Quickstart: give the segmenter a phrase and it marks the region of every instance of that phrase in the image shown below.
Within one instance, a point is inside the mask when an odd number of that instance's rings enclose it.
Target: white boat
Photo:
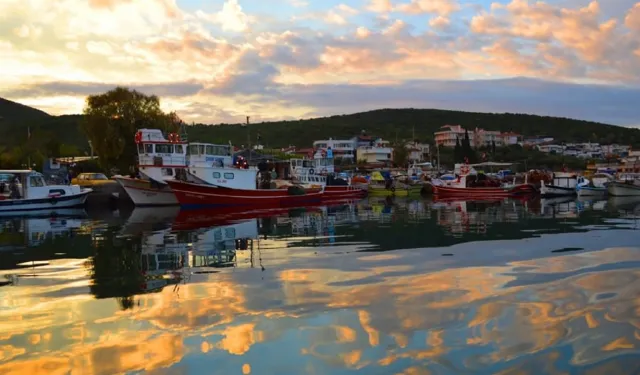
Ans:
[[[607,185],[614,180],[613,176],[605,173],[597,173],[590,180],[582,176],[579,177],[577,181],[576,188],[577,195],[580,197],[587,196],[603,196],[607,194]]]
[[[138,168],[141,175],[136,178],[117,176],[115,178],[125,190],[136,206],[161,206],[178,205],[177,199],[166,181],[178,179],[194,183],[207,184],[230,188],[245,189],[256,189],[256,180],[257,170],[253,168],[243,167],[234,164],[231,145],[219,145],[203,143],[189,143],[182,141],[175,132],[169,135],[167,140],[159,129],[140,129],[136,134],[135,140],[138,146]]]
[[[183,173],[186,163],[186,142],[182,141],[176,134],[169,134],[168,139],[164,137],[163,133],[157,129],[140,129],[135,136],[135,141],[137,145],[139,176],[135,178],[120,176],[114,177],[123,188],[136,206],[178,205],[174,194],[166,183],[166,180],[174,179],[175,175]]]
[[[257,189],[257,168],[246,166],[242,167],[239,161],[233,159],[233,148],[231,144],[225,145],[202,143],[189,143],[187,151],[187,174],[186,178],[188,182],[206,184],[235,189],[253,190]]]
[[[12,175],[13,181],[0,184],[0,212],[43,210],[65,208],[81,206],[85,203],[88,195],[93,189],[84,189],[76,185],[47,185],[43,175],[37,172],[30,170],[0,170],[0,174],[5,175]]]
[[[553,179],[551,184],[547,185],[543,183],[541,184],[540,193],[542,197],[550,197],[571,196],[576,195],[577,176],[573,173],[559,172],[555,172],[553,175]]]
[[[612,196],[640,196],[640,183],[633,181],[614,181],[607,185],[608,194]]]

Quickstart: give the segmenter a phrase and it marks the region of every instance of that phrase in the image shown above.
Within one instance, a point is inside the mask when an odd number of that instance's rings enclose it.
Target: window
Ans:
[[[31,176],[30,179],[30,186],[33,187],[40,187],[44,186],[44,183],[41,177],[37,176]]]
[[[174,152],[178,154],[182,154],[184,153],[183,149],[183,145],[176,144],[178,145],[174,145]]]
[[[90,176],[90,179],[95,180],[108,180],[108,179],[105,175],[100,173],[97,173]]]
[[[207,145],[206,148],[206,154],[209,155],[216,155],[214,151],[214,146],[210,145]]]
[[[200,155],[205,155],[205,145],[198,145],[198,151]]]
[[[162,168],[162,172],[163,176],[173,176],[173,169],[169,168]]]
[[[144,150],[144,146],[145,145],[141,144],[136,145],[138,146],[138,153],[141,154],[145,153]]]
[[[148,154],[154,153],[153,152],[153,144],[144,144],[145,149],[145,153]]]
[[[225,173],[224,176],[225,179],[234,179],[234,173]]]
[[[173,145],[169,144],[157,144],[156,147],[156,153],[168,154],[173,153]]]
[[[196,145],[189,145],[188,148],[188,153],[191,155],[197,155],[198,153],[198,146]]]
[[[221,177],[221,173],[219,172],[213,172],[213,178],[219,178]]]
[[[61,196],[66,194],[66,193],[64,189],[52,189],[50,190],[49,191],[49,195],[51,195],[56,194]]]

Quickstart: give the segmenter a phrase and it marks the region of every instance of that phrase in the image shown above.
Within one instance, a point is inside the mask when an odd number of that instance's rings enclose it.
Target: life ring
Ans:
[[[311,175],[313,175],[315,172],[313,168],[310,168],[308,173]]]
[[[136,143],[140,143],[142,138],[142,134],[139,130],[137,133],[136,131],[135,137],[135,141]]]
[[[469,174],[470,170],[470,166],[469,168],[468,164],[465,164],[460,166],[460,175],[465,175]]]

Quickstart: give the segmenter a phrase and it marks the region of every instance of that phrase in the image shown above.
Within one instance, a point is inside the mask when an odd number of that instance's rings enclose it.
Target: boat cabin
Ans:
[[[141,173],[148,177],[158,181],[172,179],[176,174],[176,169],[183,169],[186,165],[186,149],[187,143],[181,140],[178,134],[174,133],[168,134],[167,139],[159,129],[139,129],[135,136],[135,141],[137,145],[138,159],[138,167]]]
[[[578,181],[578,177],[575,173],[559,172],[554,172],[552,178],[552,183],[551,185],[555,187],[568,188],[574,189],[577,185]]]
[[[290,159],[290,170],[292,179],[297,182],[302,184],[321,185],[326,185],[327,180],[327,176],[335,173],[335,170],[332,158],[315,158],[313,159]]]
[[[187,148],[188,156],[188,162],[189,166],[194,166],[201,167],[205,166],[222,167],[230,167],[233,165],[232,146],[228,144],[226,145],[222,145],[203,143],[190,143]]]
[[[30,170],[2,170],[0,173],[0,200],[13,199],[36,199],[62,196],[67,194],[67,186],[60,186],[56,185],[48,186],[43,175],[37,172]]]

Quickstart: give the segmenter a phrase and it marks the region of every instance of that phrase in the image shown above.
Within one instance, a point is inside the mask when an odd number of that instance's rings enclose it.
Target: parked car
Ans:
[[[103,185],[108,184],[117,184],[117,182],[108,178],[107,176],[101,173],[81,173],[76,177],[72,179],[71,184],[74,185],[78,185],[82,187],[88,187],[92,188]]]

